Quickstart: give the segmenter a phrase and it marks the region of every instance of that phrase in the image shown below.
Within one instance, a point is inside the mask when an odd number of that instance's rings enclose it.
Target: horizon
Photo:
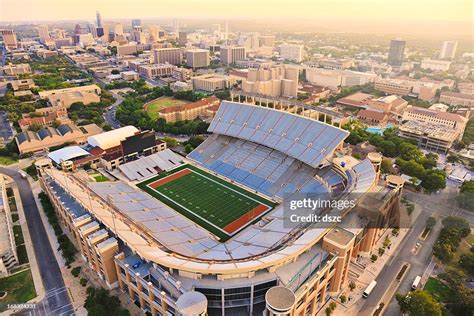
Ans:
[[[353,1],[355,0],[317,1],[295,0],[290,7],[282,0],[273,1],[263,0],[256,4],[249,0],[244,0],[237,6],[223,6],[216,0],[182,0],[178,1],[166,0],[157,3],[151,0],[138,0],[131,3],[127,0],[98,2],[93,0],[85,0],[78,3],[65,2],[57,0],[1,0],[0,9],[0,24],[7,24],[44,23],[44,22],[63,23],[78,21],[95,21],[96,11],[100,11],[103,21],[126,20],[138,18],[144,21],[174,19],[200,21],[213,20],[246,21],[252,18],[256,25],[266,22],[278,22],[279,25],[266,25],[267,27],[293,30],[298,27],[302,31],[317,31],[392,34],[409,34],[447,36],[472,37],[474,26],[472,22],[472,2],[467,0],[456,0],[451,2],[422,0],[412,1],[407,0],[386,2],[380,6],[378,1],[372,0]],[[34,18],[24,12],[25,6],[35,13]]]

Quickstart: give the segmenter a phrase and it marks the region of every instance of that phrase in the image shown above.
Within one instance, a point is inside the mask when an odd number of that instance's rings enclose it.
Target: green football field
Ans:
[[[189,165],[185,165],[168,173],[163,174],[138,184],[140,188],[192,220],[221,239],[225,240],[262,216],[266,212],[274,207],[274,203],[202,170]]]

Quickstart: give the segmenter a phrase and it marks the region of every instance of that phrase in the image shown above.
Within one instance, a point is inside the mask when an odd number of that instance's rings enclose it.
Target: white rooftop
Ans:
[[[99,134],[92,136],[88,137],[87,140],[90,145],[94,147],[99,147],[104,150],[120,145],[120,142],[124,140],[128,137],[132,136],[139,131],[136,127],[130,125],[116,129]]]
[[[90,153],[78,146],[68,146],[70,147],[65,147],[49,153],[48,156],[54,163],[59,164],[63,161],[67,161],[76,158],[89,155],[89,154]]]

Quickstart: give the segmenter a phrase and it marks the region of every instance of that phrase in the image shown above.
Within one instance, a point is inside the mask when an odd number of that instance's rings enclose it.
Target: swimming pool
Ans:
[[[371,133],[378,134],[382,135],[384,131],[388,128],[390,128],[394,126],[393,124],[388,124],[384,127],[370,127],[366,128],[366,132],[367,131]]]

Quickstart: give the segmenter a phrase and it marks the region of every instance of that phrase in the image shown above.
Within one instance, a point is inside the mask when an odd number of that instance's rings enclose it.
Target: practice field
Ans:
[[[189,165],[185,165],[171,171],[140,183],[137,186],[192,220],[224,241],[248,225],[257,220],[264,214],[273,208],[276,204],[202,170]]]
[[[159,98],[154,100],[146,104],[145,105],[145,110],[153,120],[158,118],[158,111],[164,108],[174,106],[181,105],[189,103],[189,102],[172,98],[173,97],[161,97]]]

